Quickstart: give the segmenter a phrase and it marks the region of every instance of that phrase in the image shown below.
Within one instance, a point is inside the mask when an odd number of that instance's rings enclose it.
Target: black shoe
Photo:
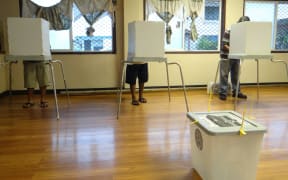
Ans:
[[[219,94],[219,99],[225,101],[227,98],[228,97],[224,94]]]
[[[244,94],[240,92],[238,94],[238,98],[243,99],[247,99],[247,96]],[[236,93],[234,93],[233,92],[232,97],[235,97],[236,95]]]

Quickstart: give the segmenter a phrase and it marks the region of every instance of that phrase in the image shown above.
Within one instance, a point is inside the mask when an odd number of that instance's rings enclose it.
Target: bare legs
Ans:
[[[139,83],[139,94],[138,99],[137,101],[136,94],[136,84],[132,85],[131,83],[130,85],[130,89],[132,100],[132,104],[135,105],[139,105],[140,103],[138,102],[145,103],[148,101],[143,97],[144,85],[144,83]]]
[[[132,99],[132,103],[134,106],[133,102],[136,102],[137,101],[136,96],[136,84],[132,85],[131,83],[130,85],[130,91]],[[136,103],[135,104],[136,106]]]
[[[44,87],[40,87],[40,103],[43,102],[45,102],[46,90],[46,86],[42,86]]]
[[[23,103],[23,108],[29,108],[33,106],[34,106],[33,98],[34,94],[34,88],[28,88],[27,91],[27,101],[24,105]],[[45,101],[46,91],[46,86],[42,86],[44,87],[40,87],[40,107],[43,108],[48,107],[48,103]]]
[[[28,88],[27,91],[27,102],[30,103],[34,103],[33,100],[33,96],[34,88]]]

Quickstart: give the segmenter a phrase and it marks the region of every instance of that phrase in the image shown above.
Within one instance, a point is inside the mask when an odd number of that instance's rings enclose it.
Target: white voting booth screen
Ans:
[[[163,61],[167,59],[164,56],[165,52],[164,41],[165,30],[165,26],[164,22],[140,21],[129,22],[128,27],[128,61]]]
[[[230,55],[237,55],[241,56],[246,55],[246,56],[253,55],[251,56],[258,55],[270,55],[271,53],[272,31],[272,23],[270,22],[254,22],[246,21],[248,22],[243,22],[231,25],[230,40],[230,49],[229,51]]]
[[[9,55],[12,56],[51,56],[50,48],[49,33],[49,22],[43,19],[39,18],[26,18],[12,17],[7,18],[8,41]]]

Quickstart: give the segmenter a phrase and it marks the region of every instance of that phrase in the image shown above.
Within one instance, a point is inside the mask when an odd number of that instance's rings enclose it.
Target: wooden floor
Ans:
[[[197,180],[201,179],[193,169],[191,162],[189,121],[186,117],[186,109],[182,91],[171,91],[171,102],[169,102],[167,91],[157,92],[145,92],[148,103],[136,107],[131,105],[129,94],[124,93],[119,120],[116,119],[117,107],[117,94],[109,94],[71,95],[71,105],[67,106],[65,95],[58,95],[61,120],[56,120],[56,115],[53,96],[48,94],[49,106],[46,110],[36,106],[30,109],[22,109],[22,104],[25,99],[25,95],[14,95],[0,98],[0,180],[19,179],[51,179],[70,180],[74,179],[121,180]],[[288,86],[283,87],[261,87],[259,101],[257,101],[256,89],[251,87],[244,87],[243,91],[250,97],[247,101],[240,100],[237,107],[238,112],[246,112],[247,116],[254,117],[256,122],[262,124],[267,127],[268,132],[265,134],[259,160],[257,175],[257,180],[288,180]],[[204,90],[191,90],[187,92],[190,111],[208,111],[209,97]],[[226,102],[221,101],[215,96],[211,103],[211,110],[232,110],[234,101],[230,96]],[[223,147],[223,151],[229,147]]]

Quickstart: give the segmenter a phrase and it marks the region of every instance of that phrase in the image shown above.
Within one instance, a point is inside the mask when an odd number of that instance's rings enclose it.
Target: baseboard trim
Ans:
[[[79,88],[75,89],[68,89],[69,94],[96,94],[94,93],[100,94],[113,93],[117,93],[119,90],[119,88]],[[150,86],[145,88],[146,91],[166,91],[168,87],[169,86]],[[288,82],[274,82],[272,83],[259,83],[260,86],[287,86]],[[207,84],[203,85],[185,85],[186,89],[205,89],[207,88]],[[26,94],[26,90],[13,90],[11,93],[15,95],[21,95]],[[252,87],[257,86],[257,83],[241,83],[242,88],[243,87]],[[181,90],[183,86],[170,86],[170,90]],[[57,89],[57,94],[66,94],[66,90],[64,89]],[[10,94],[9,90],[4,92],[0,93],[0,97],[4,97]],[[52,94],[54,93],[53,89],[48,89],[46,94]],[[127,87],[123,89],[124,93],[129,91],[128,84]],[[39,90],[35,90],[35,94],[39,94]]]

